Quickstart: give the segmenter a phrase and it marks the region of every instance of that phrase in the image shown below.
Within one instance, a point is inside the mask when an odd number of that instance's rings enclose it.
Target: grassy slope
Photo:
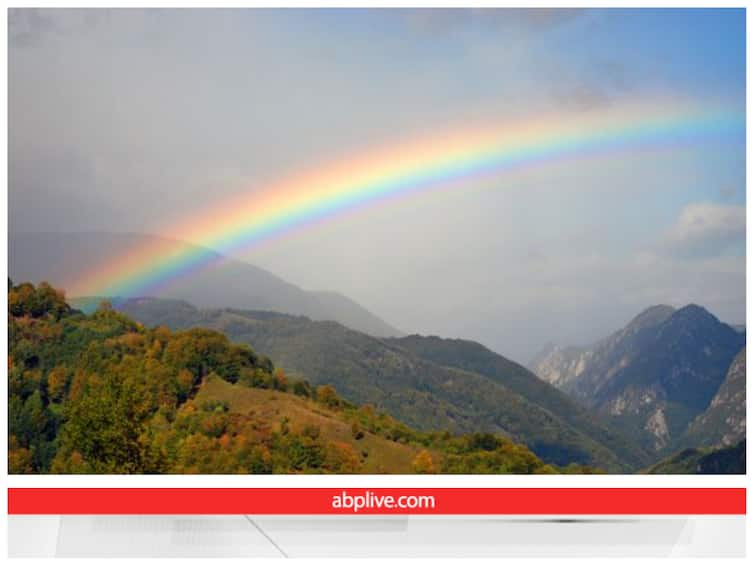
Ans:
[[[413,473],[412,462],[419,452],[418,448],[392,441],[368,432],[359,440],[354,439],[350,424],[342,419],[337,412],[331,411],[316,402],[287,393],[265,389],[251,388],[217,379],[204,382],[195,399],[199,403],[211,400],[227,401],[231,412],[247,415],[253,415],[268,423],[278,424],[284,416],[288,418],[293,429],[301,429],[308,425],[318,427],[324,437],[331,441],[349,444],[364,457],[362,472],[372,474],[390,472],[396,474]]]

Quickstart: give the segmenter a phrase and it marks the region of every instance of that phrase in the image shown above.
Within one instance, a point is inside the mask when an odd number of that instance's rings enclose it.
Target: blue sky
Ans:
[[[355,151],[513,115],[526,119],[545,112],[581,113],[655,97],[720,103],[742,111],[745,104],[745,12],[740,9],[700,10],[448,10],[54,11],[11,10],[9,34],[9,193],[11,230],[104,230],[160,233],[167,219],[182,217],[239,191],[254,191],[292,171],[323,165]],[[330,221],[306,233],[241,253],[241,257],[306,288],[335,290],[346,294],[405,331],[474,338],[522,362],[546,342],[587,343],[617,328],[649,304],[697,302],[730,322],[744,322],[745,289],[744,262],[745,145],[743,133],[687,147],[536,168],[521,176],[469,181],[460,191],[411,198]]]

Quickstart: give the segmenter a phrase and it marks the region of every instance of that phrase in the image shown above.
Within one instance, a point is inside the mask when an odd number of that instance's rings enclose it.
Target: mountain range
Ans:
[[[650,455],[607,426],[555,388],[541,381],[527,369],[471,341],[448,341],[434,337],[411,336],[400,339],[379,339],[332,322],[323,322],[271,312],[225,309],[198,309],[186,302],[141,297],[120,303],[118,309],[147,326],[164,325],[172,329],[204,327],[221,331],[235,341],[247,344],[268,355],[289,374],[316,384],[331,384],[347,399],[358,404],[370,404],[420,430],[448,430],[455,433],[479,431],[503,434],[527,446],[546,462],[564,465],[574,462],[614,471],[626,471],[651,462]]]
[[[712,411],[694,427],[693,421],[706,412],[725,381],[735,356],[744,348],[746,337],[698,305],[688,305],[679,309],[659,304],[644,311],[619,330],[589,347],[548,347],[531,362],[530,368],[540,377],[606,418],[646,449],[664,455],[693,440],[720,441],[728,434],[709,435],[703,432],[707,424],[721,425],[721,412]],[[740,371],[734,370],[729,386],[721,395],[717,404],[738,407],[744,396],[744,354]],[[736,441],[741,435],[732,434],[728,441]],[[695,432],[687,434],[688,428],[694,428]]]
[[[94,266],[104,264],[136,248],[146,247],[157,250],[167,248],[189,255],[200,254],[215,258],[212,270],[197,270],[178,278],[167,287],[155,292],[157,297],[182,299],[202,307],[224,307],[267,310],[306,316],[316,320],[331,320],[375,336],[399,336],[404,334],[349,298],[336,292],[304,290],[259,267],[186,243],[155,236],[135,233],[83,232],[79,233],[9,233],[9,276],[15,281],[52,282],[64,288]]]
[[[123,313],[149,327],[164,326],[176,331],[197,328],[213,329],[270,357],[285,374],[314,387],[333,385],[348,403],[375,409],[420,432],[447,431],[451,434],[496,434],[528,447],[540,460],[557,466],[582,465],[612,472],[694,470],[702,459],[712,463],[711,451],[740,445],[745,439],[746,337],[744,326],[724,324],[701,306],[673,307],[659,304],[643,311],[621,329],[587,347],[546,346],[526,368],[473,341],[416,335],[407,336],[340,293],[306,291],[258,267],[216,254],[212,269],[197,271],[179,279],[153,297],[108,297]],[[140,234],[86,233],[58,234],[9,234],[9,272],[14,281],[72,282],[94,265],[108,262],[137,246],[174,247],[188,254],[215,254],[191,245]],[[90,314],[103,297],[69,298],[70,304]],[[711,465],[714,470],[740,462],[721,453],[727,465]]]

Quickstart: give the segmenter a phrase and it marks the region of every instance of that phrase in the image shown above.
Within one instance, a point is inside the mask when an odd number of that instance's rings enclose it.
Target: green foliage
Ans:
[[[10,316],[19,317],[30,317],[35,318],[48,317],[56,320],[71,310],[65,302],[64,294],[60,291],[56,290],[46,282],[42,282],[36,288],[30,283],[23,283],[15,287],[9,279],[8,299]]]
[[[340,396],[332,385],[315,388],[305,381],[292,379],[246,345],[232,344],[221,332],[200,328],[172,332],[164,327],[146,328],[104,303],[88,316],[68,308],[62,295],[45,284],[36,289],[30,284],[10,285],[9,302],[9,471],[19,473],[131,474],[136,473],[236,473],[240,474],[398,472],[556,473],[525,447],[491,432],[454,436],[447,432],[420,432],[369,405],[357,407]],[[258,400],[251,404],[239,404],[239,398]]]
[[[66,406],[64,413],[66,421],[61,433],[60,448],[52,469],[56,472],[68,472],[68,462],[73,454],[77,453],[82,459],[85,472],[114,474],[140,472],[149,468],[142,437],[146,430],[146,419],[150,414],[149,398],[144,385],[132,379],[122,380],[120,375],[112,374],[102,379],[95,375],[89,377],[82,392]]]
[[[316,398],[319,402],[332,409],[345,406],[345,401],[339,397],[335,389],[330,385],[325,385],[318,388],[316,392]]]
[[[309,398],[313,396],[313,390],[311,386],[306,380],[300,380],[293,383],[292,392],[296,395],[302,397]]]
[[[691,448],[685,449],[655,464],[644,472],[651,474],[746,474],[746,440],[742,440],[735,445],[721,448]]]
[[[169,472],[174,465],[163,456],[164,450],[155,440],[186,401],[191,399],[203,381],[212,375],[233,383],[242,375],[261,375],[261,380],[271,381],[269,360],[259,357],[246,345],[232,345],[221,333],[201,329],[172,333],[164,328],[148,330],[105,303],[89,316],[71,310],[60,293],[45,283],[38,287],[25,283],[9,289],[9,428],[15,444],[10,450],[14,468],[31,472],[110,473]],[[201,433],[211,438],[217,438],[226,426],[217,417],[227,411],[227,402],[219,401],[200,410],[206,416]]]
[[[540,379],[525,367],[507,359],[475,342],[461,339],[445,339],[433,336],[410,335],[390,342],[403,348],[422,358],[447,367],[451,367],[485,376],[511,394],[503,404],[507,414],[498,421],[505,429],[527,444],[538,456],[551,462],[564,463],[576,462],[604,466],[614,469],[625,470],[650,462],[650,456],[618,431],[596,417],[555,387]]]
[[[155,299],[127,301],[120,308],[148,324],[164,324],[176,329],[200,326],[217,329],[227,334],[232,340],[249,344],[269,355],[292,376],[305,378],[315,387],[330,385],[345,399],[357,404],[370,404],[399,419],[409,427],[425,431],[448,430],[457,434],[478,431],[505,434],[526,445],[542,459],[563,466],[576,462],[617,472],[629,470],[650,462],[642,451],[595,419],[554,387],[540,380],[526,369],[471,341],[450,341],[432,337],[406,337],[402,339],[378,339],[346,328],[336,323],[312,321],[306,318],[268,312],[227,309],[199,310],[184,302]],[[399,442],[408,438],[406,432],[398,428],[393,438]]]

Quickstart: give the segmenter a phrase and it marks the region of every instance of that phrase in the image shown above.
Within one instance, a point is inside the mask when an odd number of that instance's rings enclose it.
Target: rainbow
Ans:
[[[283,179],[266,187],[240,194],[164,228],[161,233],[204,247],[188,249],[179,243],[136,247],[102,265],[95,266],[66,287],[69,296],[133,297],[147,295],[187,274],[210,265],[222,254],[237,252],[318,221],[382,201],[416,193],[475,176],[502,174],[515,169],[571,159],[597,158],[619,152],[672,148],[711,140],[715,137],[742,134],[745,126],[745,113],[722,104],[695,104],[666,100],[614,106],[597,111],[543,115],[531,120],[511,119],[479,128],[452,130],[359,155]]]

